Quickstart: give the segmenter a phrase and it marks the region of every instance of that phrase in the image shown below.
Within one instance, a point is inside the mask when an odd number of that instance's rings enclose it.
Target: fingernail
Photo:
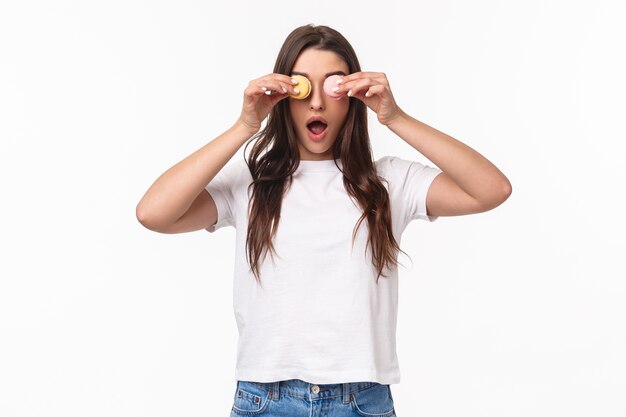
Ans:
[[[294,92],[297,94],[299,94],[300,90],[298,88],[294,88]]]
[[[286,93],[287,91],[288,90],[284,87],[282,87],[283,92]]]
[[[332,90],[333,92],[337,92],[340,88],[338,85],[336,88],[335,86]]]
[[[352,90],[348,90],[350,91],[346,94],[349,96],[351,96],[352,92]]]
[[[293,84],[297,85],[298,83],[298,81],[292,78],[291,81]]]
[[[261,87],[262,90],[265,91],[268,89],[265,87]]]
[[[341,84],[343,81],[343,79],[341,78],[339,79],[337,79],[336,82],[337,84]]]

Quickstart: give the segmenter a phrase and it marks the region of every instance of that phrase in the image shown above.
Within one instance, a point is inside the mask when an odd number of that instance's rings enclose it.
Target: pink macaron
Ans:
[[[336,100],[343,98],[347,94],[344,92],[334,92],[333,89],[339,86],[336,81],[343,77],[340,75],[333,75],[326,78],[323,87],[324,91],[327,95]]]

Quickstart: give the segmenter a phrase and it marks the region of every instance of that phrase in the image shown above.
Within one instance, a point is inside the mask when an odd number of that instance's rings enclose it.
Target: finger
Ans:
[[[367,77],[346,82],[339,85],[340,88],[336,91],[339,92],[346,91],[350,93],[349,95],[351,96],[357,93],[361,90],[372,85],[380,84],[388,86],[388,82],[384,76],[383,77],[375,78]],[[383,74],[381,73],[374,73],[377,74]]]
[[[271,74],[263,78],[259,79],[259,84],[262,90],[267,94],[280,94],[295,93],[294,86],[298,84],[298,81],[294,79],[290,76],[282,74]]]
[[[259,87],[264,93],[268,95],[273,94],[284,94],[287,92],[287,88],[283,85],[276,81],[272,80],[266,80],[259,83]]]
[[[287,94],[288,90],[289,92],[288,87],[280,83],[276,82],[265,82],[259,87],[264,94],[269,95],[274,95]]]
[[[275,73],[270,73],[256,79],[254,81],[258,82],[262,82],[273,79],[279,81],[289,84],[297,84],[297,81],[293,83],[292,82],[292,77],[288,75]]]
[[[337,87],[333,88],[333,92],[340,93],[344,92],[348,92],[352,95],[352,89],[356,86],[359,81],[360,80],[354,80],[352,81],[344,82],[338,85]]]
[[[386,75],[381,72],[356,72],[342,77],[341,81],[337,84],[344,84],[347,82],[354,81],[360,79],[366,78],[379,79],[386,79]]]
[[[344,89],[349,87],[348,96],[352,96],[356,95],[361,91],[370,87],[374,85],[377,85],[376,81],[370,78],[365,78],[355,81],[351,82],[347,87],[344,87]]]
[[[292,76],[281,74],[274,74],[276,75],[278,80],[291,86],[292,85],[297,85],[298,83],[298,81],[291,77]]]
[[[244,91],[244,96],[247,97],[251,98],[257,96],[262,95],[264,92],[259,85],[255,82],[251,82],[248,86]]]
[[[386,89],[387,88],[383,85],[378,84],[380,85],[375,85],[369,88],[365,94],[365,97],[370,97],[374,95],[377,95],[382,96]]]
[[[259,89],[264,93],[268,95],[276,94],[281,95],[287,94],[294,91],[294,87],[286,83],[278,81],[274,79],[270,79],[262,81],[259,85]]]
[[[276,80],[287,84],[291,84],[296,85],[297,81],[292,78],[291,76],[283,74],[273,73],[272,74],[268,74],[264,76],[257,79],[256,81],[263,82],[270,80]]]

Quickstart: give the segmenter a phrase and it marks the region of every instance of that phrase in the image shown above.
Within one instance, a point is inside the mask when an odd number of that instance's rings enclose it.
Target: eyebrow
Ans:
[[[324,78],[326,78],[332,75],[341,75],[345,76],[346,75],[344,71],[338,70],[340,71],[335,71],[325,74]],[[291,75],[301,75],[307,77],[309,77],[310,76],[306,73],[302,72],[293,71],[292,70]]]

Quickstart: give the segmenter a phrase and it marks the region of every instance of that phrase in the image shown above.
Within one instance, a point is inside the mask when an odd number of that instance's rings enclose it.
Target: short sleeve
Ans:
[[[386,167],[388,173],[394,180],[397,184],[399,196],[405,207],[405,223],[418,219],[432,222],[438,219],[438,216],[427,216],[426,199],[429,188],[436,176],[443,172],[438,168],[429,166],[416,161],[411,161],[392,156],[382,158]]]
[[[225,226],[235,226],[234,217],[234,209],[235,205],[234,192],[235,186],[237,179],[240,175],[242,167],[247,167],[243,160],[224,166],[205,188],[214,200],[217,210],[217,223],[204,229],[211,233]]]

